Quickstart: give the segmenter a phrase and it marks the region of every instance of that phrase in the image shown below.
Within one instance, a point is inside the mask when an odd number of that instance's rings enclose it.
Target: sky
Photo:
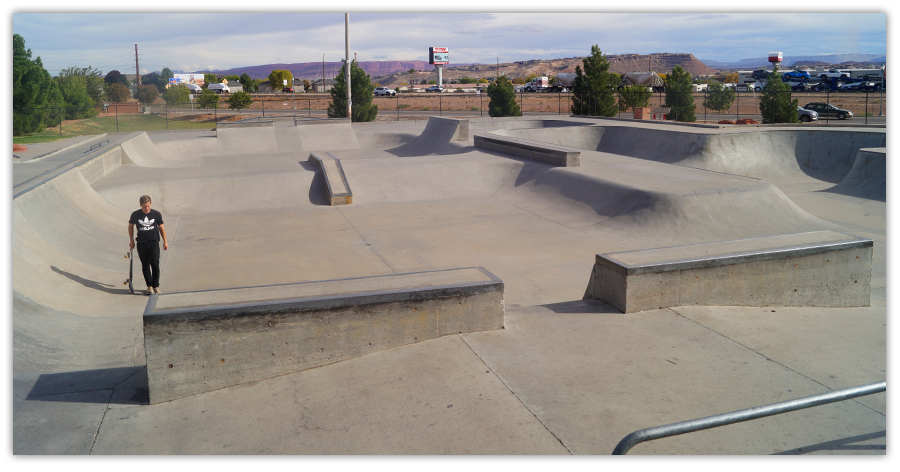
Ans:
[[[25,45],[53,76],[66,67],[94,67],[105,73],[111,70],[134,73],[136,44],[142,74],[169,68],[175,71],[192,72],[281,63],[339,61],[345,56],[344,11],[350,11],[350,53],[360,61],[427,60],[429,46],[449,47],[451,64],[504,62],[586,56],[594,43],[606,54],[690,53],[702,60],[732,61],[762,57],[773,51],[782,51],[787,64],[792,56],[850,53],[886,54],[888,15],[874,3],[866,3],[869,13],[828,12],[818,7],[818,13],[777,12],[773,13],[724,11],[722,2],[697,3],[690,11],[663,12],[663,8],[638,12],[592,12],[598,3],[565,3],[578,12],[552,13],[532,10],[536,4],[516,3],[517,10],[498,13],[482,11],[485,2],[453,3],[455,10],[436,11],[413,10],[373,11],[372,4],[327,3],[334,11],[299,11],[295,3],[266,3],[267,11],[228,11],[228,2],[219,11],[127,11],[121,2],[72,8],[72,3],[57,4],[38,1],[12,7],[12,32],[25,38]],[[761,8],[767,2],[758,0],[751,3]]]

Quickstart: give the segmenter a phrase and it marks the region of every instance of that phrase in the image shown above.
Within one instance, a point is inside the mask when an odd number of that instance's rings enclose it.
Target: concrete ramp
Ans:
[[[164,153],[152,142],[146,133],[141,133],[135,137],[122,143],[121,147],[126,163],[131,163],[143,167],[171,167],[172,165],[168,160]]]
[[[349,121],[337,123],[325,122],[300,122],[293,128],[299,138],[299,142],[303,152],[321,151],[362,149]]]
[[[802,181],[811,178],[837,183],[848,174],[859,149],[866,147],[884,147],[887,135],[882,131],[828,130],[763,130],[711,133],[702,133],[620,126],[584,126],[535,129],[507,129],[493,133],[601,152],[758,178],[773,182]]]
[[[251,127],[221,127],[217,129],[217,150],[219,155],[244,155],[276,153],[280,152],[274,126],[273,128],[270,122],[269,126]]]
[[[886,148],[868,148],[860,149],[852,167],[847,175],[837,185],[825,191],[886,202]]]
[[[425,128],[420,135],[403,145],[385,151],[400,157],[435,155],[458,154],[472,150],[471,146],[466,143],[470,140],[469,129],[469,120],[437,117],[431,116]]]

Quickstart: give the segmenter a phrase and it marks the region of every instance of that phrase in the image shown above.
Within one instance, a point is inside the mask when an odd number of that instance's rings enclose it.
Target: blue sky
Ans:
[[[449,46],[451,63],[491,63],[588,55],[592,43],[608,54],[692,53],[699,59],[729,61],[765,56],[770,51],[783,51],[786,62],[793,56],[847,53],[886,54],[887,15],[882,7],[879,12],[770,13],[722,11],[723,2],[693,4],[693,10],[658,13],[661,9],[642,12],[582,13],[592,7],[567,2],[566,6],[583,12],[552,13],[529,10],[530,4],[517,4],[520,12],[492,13],[479,10],[484,2],[454,3],[458,11],[428,12],[397,11],[361,12],[362,7],[371,8],[371,4],[327,2],[336,12],[303,12],[288,4],[266,3],[267,12],[227,12],[228,4],[219,12],[122,12],[123,3],[95,4],[67,14],[53,11],[72,10],[72,4],[31,3],[12,7],[12,32],[22,35],[35,56],[40,56],[46,69],[53,75],[66,66],[95,67],[104,73],[114,69],[133,74],[136,43],[142,74],[167,68],[186,71],[212,70],[264,64],[311,62],[340,60],[344,55],[344,10],[350,10],[350,51],[361,61],[396,60],[427,60],[428,46]],[[870,11],[880,7],[867,2]],[[754,1],[759,8],[768,2]]]

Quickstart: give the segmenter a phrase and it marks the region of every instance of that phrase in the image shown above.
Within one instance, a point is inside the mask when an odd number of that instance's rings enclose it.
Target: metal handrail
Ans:
[[[874,383],[801,398],[707,417],[639,430],[629,434],[622,439],[613,451],[612,455],[624,455],[633,447],[639,443],[717,427],[798,410],[886,391],[886,381]]]

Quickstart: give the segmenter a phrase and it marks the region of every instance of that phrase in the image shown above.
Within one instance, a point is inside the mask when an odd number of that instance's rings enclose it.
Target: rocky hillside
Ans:
[[[651,70],[660,73],[669,73],[678,64],[692,75],[703,76],[711,75],[717,72],[697,59],[691,54],[679,54],[659,53],[646,55],[633,54],[615,55],[607,55],[611,71],[620,74],[631,72]],[[519,61],[511,63],[499,63],[499,72],[510,78],[523,78],[531,74],[546,76],[553,76],[560,73],[575,73],[575,67],[583,64],[581,57],[559,59]],[[444,69],[443,76],[445,82],[466,77],[479,79],[496,77],[498,69],[498,64],[473,64],[473,65],[449,67]],[[380,76],[372,74],[372,80],[383,85],[396,84],[402,82],[409,82],[411,76],[405,70]],[[425,74],[417,74],[416,82],[436,79],[436,72],[430,71]]]
[[[651,70],[660,73],[669,73],[677,64],[693,75],[703,76],[713,74],[717,71],[709,67],[690,54],[657,53],[646,55],[633,54],[607,55],[611,71],[621,74],[629,72]],[[417,83],[436,79],[435,67],[424,60],[415,61],[361,61],[360,66],[371,76],[373,81],[384,85],[397,84],[410,81],[409,69],[419,71],[415,78]],[[500,72],[511,78],[525,77],[531,74],[550,76],[565,72],[574,72],[576,65],[582,65],[582,57],[545,60],[541,59],[499,64]],[[315,80],[323,76],[323,63],[319,62],[310,63],[272,64],[211,71],[219,76],[247,74],[256,79],[265,79],[273,69],[286,69],[291,71],[295,78]],[[475,78],[492,78],[497,75],[498,64],[459,64],[444,69],[443,77],[445,81],[466,77]],[[342,66],[341,62],[324,62],[324,73],[327,78],[334,78],[340,71]]]

